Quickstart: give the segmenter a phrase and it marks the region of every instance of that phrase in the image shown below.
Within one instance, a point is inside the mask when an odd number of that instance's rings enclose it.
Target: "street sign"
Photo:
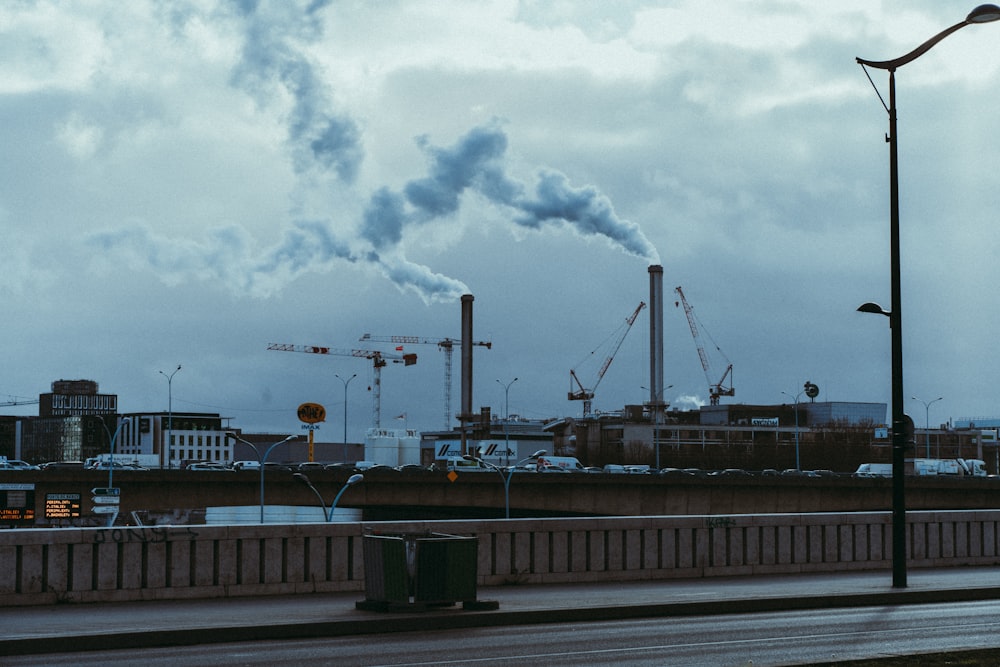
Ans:
[[[92,508],[92,512],[96,514],[117,514],[119,510],[118,506],[114,505],[99,505]]]
[[[117,506],[120,502],[120,498],[117,496],[98,496],[96,495],[92,497],[92,502],[93,502],[99,505],[113,505]]]
[[[120,496],[120,488],[116,487],[106,487],[104,488],[99,487],[91,489],[91,493],[95,496]]]

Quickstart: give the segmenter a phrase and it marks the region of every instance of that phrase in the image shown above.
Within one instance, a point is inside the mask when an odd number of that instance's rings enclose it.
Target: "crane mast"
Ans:
[[[267,350],[287,351],[327,355],[351,356],[370,359],[373,364],[373,424],[374,428],[380,428],[381,396],[381,368],[387,365],[388,360],[394,363],[402,363],[406,366],[416,364],[417,354],[394,354],[374,350],[354,349],[341,349],[319,346],[271,343],[267,346]]]
[[[635,321],[640,311],[647,305],[641,301],[638,306],[626,320],[624,325],[609,354],[603,362],[596,376],[595,380],[590,388],[585,387],[577,375],[574,368],[570,370],[570,390],[568,394],[568,400],[583,400],[583,416],[587,416],[591,413],[592,403],[596,389],[612,362],[625,338]],[[574,382],[577,388],[573,389]]]
[[[375,336],[366,332],[359,340],[364,341],[393,343],[398,345],[411,344],[431,344],[436,345],[445,353],[444,386],[444,430],[449,429],[451,424],[452,355],[454,346],[461,346],[461,340],[453,338],[437,338],[413,336]],[[491,349],[492,345],[491,341],[478,341],[471,344],[475,346],[481,346]]]
[[[702,367],[709,385],[709,396],[711,405],[718,405],[721,396],[733,396],[735,391],[731,384],[733,367],[717,345],[716,349],[726,362],[727,366],[719,380],[713,383],[713,377],[712,368],[704,348],[700,340],[699,329],[695,315],[680,286],[674,288],[682,305],[693,338]],[[726,386],[727,377],[731,386]]]

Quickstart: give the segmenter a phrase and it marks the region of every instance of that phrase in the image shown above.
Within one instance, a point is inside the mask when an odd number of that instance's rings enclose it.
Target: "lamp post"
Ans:
[[[506,471],[498,466],[473,455],[467,454],[463,456],[464,459],[476,461],[495,471],[500,475],[504,485],[505,501],[505,518],[510,519],[509,494],[509,490],[511,479],[517,466],[527,461],[534,460],[546,454],[546,450],[538,450],[528,457],[516,462],[513,466],[509,467]]]
[[[233,432],[227,432],[227,437],[234,439],[250,447],[253,451],[259,464],[259,491],[260,513],[260,523],[264,524],[264,496],[265,464],[270,454],[277,446],[299,437],[298,435],[291,435],[269,446],[262,456],[257,446]]]
[[[335,497],[329,509],[329,513],[327,519],[328,522],[332,522],[335,510],[340,499],[344,492],[350,487],[360,482],[364,479],[362,474],[351,475]]]
[[[981,5],[972,10],[964,20],[940,32],[907,54],[895,59],[884,61],[874,61],[856,58],[860,65],[889,71],[889,104],[882,103],[888,113],[889,127],[887,138],[890,150],[890,204],[891,306],[888,312],[873,304],[866,304],[858,310],[888,315],[891,332],[892,382],[893,484],[892,535],[893,587],[906,588],[906,557],[904,476],[905,450],[907,438],[903,399],[902,337],[900,269],[899,208],[897,129],[897,121],[895,91],[895,72],[897,68],[911,62],[925,53],[948,35],[968,25],[1000,20],[1000,7],[993,5]]]
[[[923,404],[925,408],[925,441],[926,457],[930,459],[930,444],[929,421],[929,409],[930,405],[938,401],[943,400],[943,397],[939,397],[930,401],[924,401],[917,397],[911,397],[912,400],[915,400]]]
[[[109,470],[108,489],[113,488],[114,451],[115,443],[123,426],[127,423],[131,423],[131,417],[125,417],[120,419],[113,436],[102,418],[99,421],[107,434],[109,439]]]
[[[804,391],[799,393],[794,396],[795,430],[796,465],[796,470],[801,470],[800,461],[800,446],[799,423],[799,412],[798,407],[799,399]],[[792,397],[790,393],[782,391],[781,393],[787,396]]]
[[[330,507],[328,513],[322,496],[304,473],[294,473],[293,477],[310,488],[319,500],[326,522],[332,522],[335,510],[340,498],[349,487],[361,482],[364,478],[362,474],[355,474],[349,477],[336,496]]]
[[[158,372],[168,379],[168,419],[166,447],[167,468],[171,467],[172,455],[171,439],[172,433],[172,380],[174,376],[181,368],[181,364],[178,364],[175,370],[168,375],[168,374],[161,370]]]
[[[663,409],[665,405],[663,401],[663,393],[673,387],[673,384],[663,387],[655,396],[655,400],[651,401],[649,405],[652,409],[654,413],[652,439],[655,452],[655,466],[658,471],[660,468],[660,445],[659,434]],[[653,394],[652,390],[648,390],[645,386],[640,386],[641,389],[649,391]]]
[[[349,383],[358,375],[355,373],[345,380],[338,374],[334,374],[343,384],[344,388],[343,417],[343,446],[342,457],[344,463],[347,459],[347,416],[348,398],[347,391]]]
[[[509,446],[509,435],[508,431],[509,413],[509,389],[512,384],[518,381],[519,377],[516,377],[508,383],[505,383],[499,378],[495,380],[504,387],[505,395],[504,425],[505,445],[505,452],[506,462],[509,464],[510,451]]]

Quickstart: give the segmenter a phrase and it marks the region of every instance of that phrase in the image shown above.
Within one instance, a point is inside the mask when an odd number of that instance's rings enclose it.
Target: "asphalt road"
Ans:
[[[490,627],[303,640],[227,643],[171,648],[113,649],[113,638],[109,638],[109,650],[4,658],[3,665],[71,665],[75,667],[141,664],[145,667],[174,667],[211,664],[216,665],[332,664],[365,667],[465,666],[494,667],[508,665],[558,667],[597,666],[634,667],[682,665],[688,667],[811,665],[855,659],[994,647],[1000,651],[1000,601],[946,603],[630,620],[560,623],[524,626]]]

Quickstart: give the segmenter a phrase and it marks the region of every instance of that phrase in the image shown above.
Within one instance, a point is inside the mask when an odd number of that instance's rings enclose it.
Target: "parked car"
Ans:
[[[233,465],[233,469],[237,471],[248,470],[259,470],[261,466],[259,461],[253,460],[244,460],[240,461],[236,461]]]
[[[231,471],[233,470],[220,463],[208,462],[200,462],[198,463],[189,464],[186,468],[187,470],[204,471]]]
[[[56,462],[48,462],[39,467],[44,470],[61,469],[73,469],[80,470],[84,469],[84,462],[80,461],[60,461]]]
[[[0,470],[40,470],[39,466],[31,464],[21,460],[13,459],[8,459],[5,457],[0,457]]]

